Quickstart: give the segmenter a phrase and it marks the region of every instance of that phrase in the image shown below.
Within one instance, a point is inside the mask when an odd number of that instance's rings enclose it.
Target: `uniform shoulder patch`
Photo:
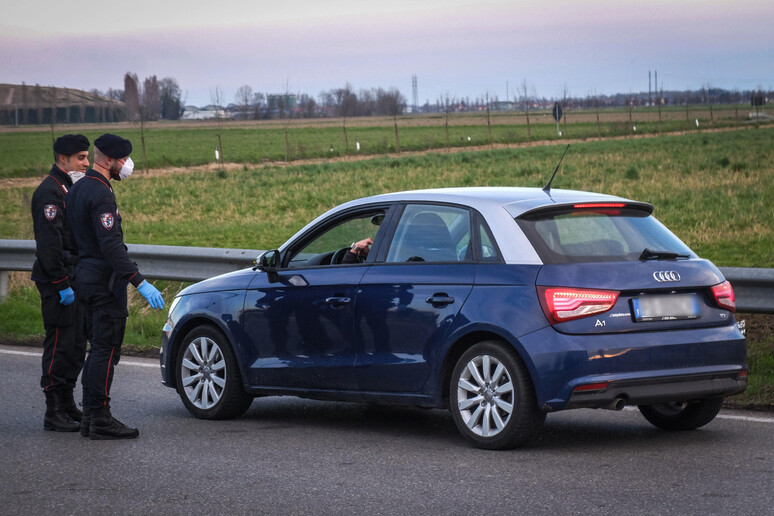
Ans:
[[[109,213],[104,213],[100,215],[100,219],[102,224],[105,229],[110,230],[111,230],[114,225],[114,217],[113,213],[107,212]]]
[[[57,206],[53,204],[48,204],[44,206],[44,214],[45,218],[49,221],[53,221],[56,217],[57,213]]]

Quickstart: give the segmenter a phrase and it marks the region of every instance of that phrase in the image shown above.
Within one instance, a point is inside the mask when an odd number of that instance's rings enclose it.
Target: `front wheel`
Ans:
[[[202,419],[227,419],[241,416],[249,407],[254,398],[244,391],[238,364],[229,342],[221,332],[210,326],[200,326],[192,330],[186,335],[176,360],[177,376],[177,390],[186,408],[195,416]]]
[[[526,367],[514,350],[497,341],[486,341],[473,346],[460,357],[453,371],[450,386],[450,409],[459,431],[477,447],[488,449],[506,449],[521,446],[534,436],[545,420],[545,414],[538,409],[534,389]]]
[[[704,426],[713,420],[719,412],[723,402],[723,398],[713,398],[690,402],[677,402],[638,406],[641,413],[651,424],[663,430],[674,431],[692,430]]]

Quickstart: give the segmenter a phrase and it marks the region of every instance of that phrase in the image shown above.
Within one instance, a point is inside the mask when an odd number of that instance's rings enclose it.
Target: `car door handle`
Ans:
[[[351,302],[351,298],[347,297],[330,297],[325,299],[325,303],[330,305],[334,307],[340,307],[348,304]]]
[[[426,298],[426,302],[434,306],[435,307],[439,307],[448,305],[454,303],[455,299],[454,298],[444,294],[437,294],[430,297]]]

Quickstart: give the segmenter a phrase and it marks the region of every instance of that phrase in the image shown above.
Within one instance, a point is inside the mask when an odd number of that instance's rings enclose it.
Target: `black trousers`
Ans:
[[[110,271],[91,265],[79,265],[77,271],[79,282],[78,294],[85,313],[86,331],[90,344],[90,351],[85,363],[82,378],[84,407],[95,409],[109,406],[111,388],[115,367],[119,362],[128,314],[127,303],[126,281],[116,286],[111,280]]]
[[[41,296],[41,306],[45,335],[43,343],[41,386],[45,392],[52,392],[58,390],[71,390],[75,387],[77,379],[84,365],[86,350],[85,322],[81,305],[77,299],[69,305],[61,305],[60,300],[59,289],[49,284],[35,282]]]

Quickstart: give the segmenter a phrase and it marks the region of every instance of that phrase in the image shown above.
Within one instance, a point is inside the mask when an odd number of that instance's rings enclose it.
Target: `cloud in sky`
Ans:
[[[602,1],[595,2],[519,0],[485,2],[398,0],[383,3],[342,0],[318,3],[234,1],[222,5],[198,6],[188,2],[136,0],[117,17],[118,9],[104,10],[104,3],[87,1],[81,12],[72,13],[72,5],[52,4],[41,20],[40,7],[30,2],[8,6],[0,24],[0,82],[38,84],[90,89],[123,88],[122,76],[129,70],[140,76],[175,77],[192,104],[209,104],[211,91],[220,87],[228,103],[239,86],[247,84],[257,91],[278,92],[287,89],[312,95],[350,82],[354,88],[397,87],[410,99],[411,75],[418,76],[420,102],[434,101],[441,95],[506,97],[506,82],[512,97],[524,81],[541,96],[560,96],[565,83],[573,95],[648,90],[648,70],[658,70],[660,84],[666,89],[698,88],[705,84],[729,88],[770,88],[774,83],[774,36],[769,28],[774,20],[774,3],[756,0]]]

